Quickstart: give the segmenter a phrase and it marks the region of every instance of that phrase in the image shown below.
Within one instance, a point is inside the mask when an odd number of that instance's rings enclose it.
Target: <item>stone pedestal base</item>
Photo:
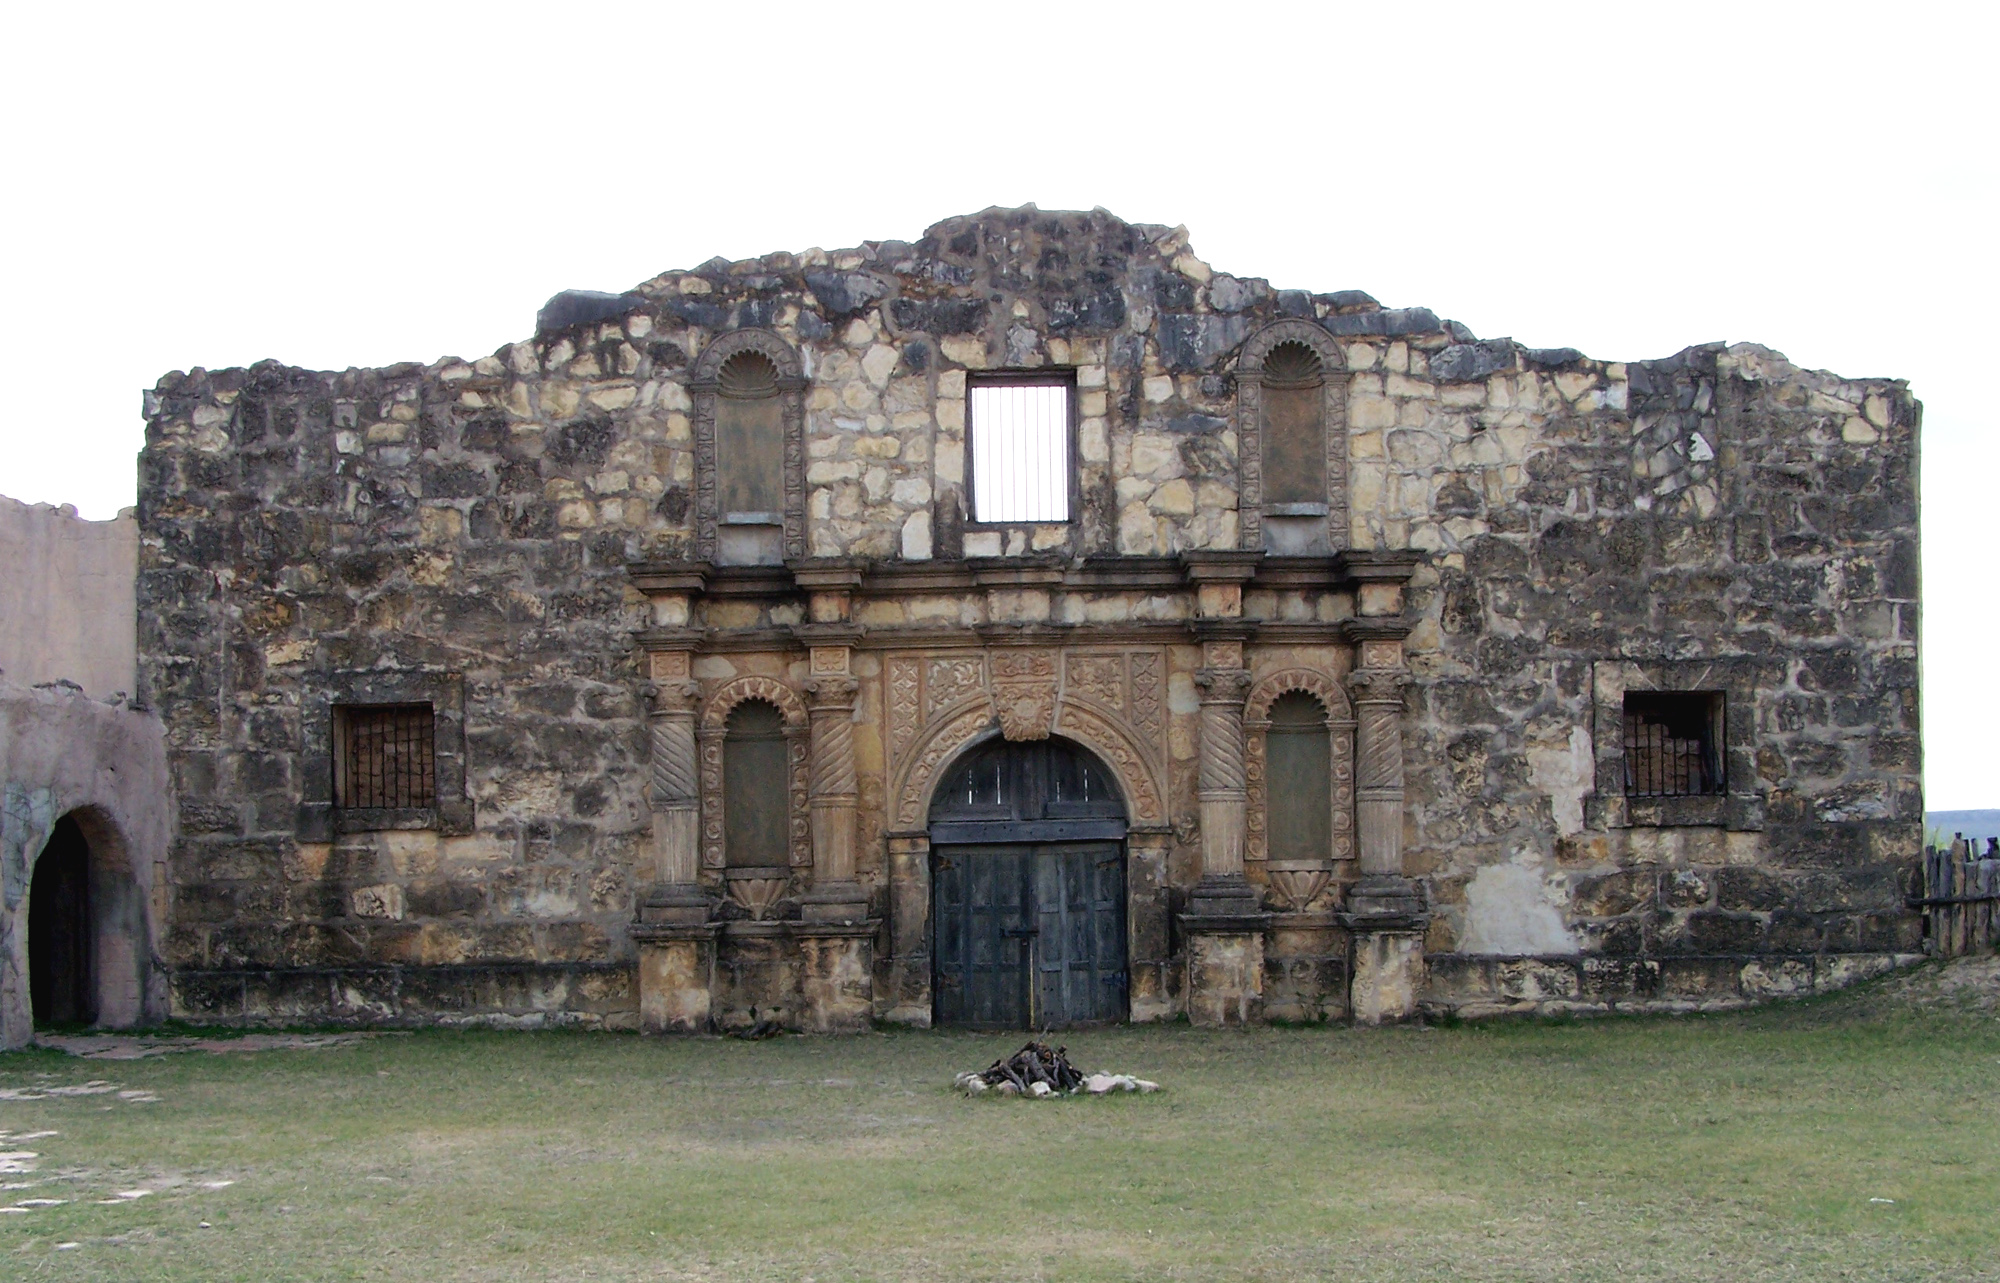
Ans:
[[[1404,1019],[1414,1013],[1417,995],[1422,983],[1424,966],[1423,929],[1369,929],[1364,921],[1351,920],[1352,940],[1350,1010],[1355,1024],[1372,1025]]]
[[[1428,895],[1424,883],[1398,875],[1365,875],[1348,889],[1346,910],[1338,919],[1351,932],[1350,1009],[1354,1022],[1369,1025],[1404,1019],[1413,1014],[1424,977],[1423,937],[1430,920]]]
[[[795,936],[801,952],[799,1023],[804,1030],[815,1033],[850,1033],[869,1028],[873,1013],[873,942],[878,923],[864,921],[842,925],[806,922],[799,925]]]
[[[651,1033],[691,1033],[708,1031],[711,1019],[711,990],[715,960],[717,924],[641,924],[631,930],[639,951],[638,978],[641,1031]]]
[[[1218,1027],[1259,1023],[1263,1017],[1264,963],[1264,934],[1261,921],[1252,926],[1239,919],[1199,919],[1189,916],[1183,918],[1188,944],[1187,1011],[1191,1023],[1199,1027]]]
[[[1211,875],[1202,877],[1190,892],[1184,919],[1191,923],[1224,920],[1241,920],[1247,924],[1254,922],[1260,929],[1263,924],[1262,893],[1241,874],[1230,875]]]
[[[714,900],[704,889],[695,884],[660,884],[650,890],[640,905],[639,923],[684,926],[699,926],[707,924],[713,915]]]
[[[868,923],[868,899],[866,891],[856,883],[832,883],[816,886],[799,898],[801,917],[804,923],[854,926]]]

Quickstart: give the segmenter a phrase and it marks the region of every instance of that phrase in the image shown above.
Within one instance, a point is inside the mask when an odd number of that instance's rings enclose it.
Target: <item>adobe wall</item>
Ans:
[[[138,526],[131,509],[106,522],[80,519],[73,508],[23,503],[0,495],[0,554],[7,572],[0,576],[0,670],[11,681],[28,686],[67,679],[98,699],[136,691],[135,585],[138,563]]]
[[[158,950],[164,917],[168,853],[175,829],[174,799],[161,724],[156,717],[59,689],[30,689],[0,679],[0,1050],[24,1046],[33,1037],[28,982],[28,903],[35,864],[62,816],[74,815],[92,852],[99,1023],[117,1028],[166,1015],[167,979]]]
[[[856,567],[849,603],[861,877],[877,919],[877,1013],[911,1002],[893,968],[915,903],[896,887],[898,789],[923,730],[899,730],[894,665],[962,654],[990,690],[1001,640],[1043,642],[1058,668],[1094,653],[1158,655],[1165,696],[1149,730],[1125,707],[1116,729],[1158,784],[1161,932],[1150,1012],[1182,1010],[1189,957],[1171,922],[1200,872],[1198,687],[1214,607],[1189,558],[1269,549],[1236,602],[1247,682],[1301,666],[1337,685],[1355,663],[1370,589],[1352,571],[1364,554],[1410,558],[1408,592],[1382,584],[1373,608],[1394,610],[1404,666],[1402,860],[1432,899],[1422,999],[1476,1011],[1524,1005],[1705,1004],[1840,981],[1919,947],[1897,878],[1921,839],[1917,697],[1917,406],[1901,383],[1812,374],[1747,344],[1628,364],[1484,340],[1422,308],[1385,309],[1359,291],[1315,294],[1216,272],[1190,251],[1185,232],[1091,215],[997,210],[942,222],[921,240],[705,264],[612,296],[558,296],[535,337],[476,360],[323,373],[278,366],[168,374],[151,395],[140,504],[142,685],[165,717],[182,817],[169,948],[192,1014],[633,1023],[633,920],[655,872],[644,689],[661,679],[637,636],[664,626],[686,631],[698,705],[744,674],[806,687],[814,591],[781,567],[717,573],[665,620],[630,568],[708,563],[698,365],[717,339],[757,330],[799,363],[800,429],[789,473],[788,563]],[[427,692],[461,710],[464,808],[426,831],[340,835],[326,817],[324,710],[342,691]],[[982,529],[966,512],[967,376],[999,368],[1074,371],[1078,508],[1071,524]],[[1316,335],[1336,397],[1328,516],[1317,526],[1259,508],[1240,363],[1261,337],[1286,324]],[[1627,686],[1728,690],[1730,796],[1684,808],[1623,797],[1615,711]],[[1309,973],[1340,951],[1331,926],[1301,945]],[[1302,999],[1305,1014],[1344,1014],[1345,995]],[[1352,869],[1304,911],[1332,914]]]

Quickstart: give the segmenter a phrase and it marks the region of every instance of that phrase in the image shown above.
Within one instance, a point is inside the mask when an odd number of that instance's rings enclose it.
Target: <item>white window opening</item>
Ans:
[[[972,456],[973,520],[982,523],[1068,522],[1069,516],[1070,468],[1070,385],[1066,382],[1011,382],[977,383],[969,388],[968,414]]]

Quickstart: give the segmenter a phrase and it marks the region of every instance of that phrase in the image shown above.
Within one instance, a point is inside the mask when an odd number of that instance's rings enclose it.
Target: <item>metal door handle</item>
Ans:
[[[1012,938],[1023,938],[1037,936],[1040,928],[1034,927],[1021,927],[1019,928],[1006,928],[1001,931],[1004,936]]]

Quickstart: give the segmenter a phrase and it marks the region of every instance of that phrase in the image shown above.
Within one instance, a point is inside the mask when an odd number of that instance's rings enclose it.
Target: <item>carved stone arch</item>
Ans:
[[[1261,882],[1269,848],[1267,758],[1271,707],[1281,696],[1295,691],[1312,695],[1326,711],[1331,753],[1332,848],[1330,854],[1337,866],[1354,858],[1354,749],[1355,721],[1352,706],[1340,684],[1326,674],[1311,669],[1293,668],[1271,673],[1254,684],[1245,706],[1246,787],[1248,794],[1245,855],[1246,874]]]
[[[1326,456],[1325,538],[1328,552],[1346,548],[1349,534],[1346,408],[1348,385],[1344,353],[1323,327],[1304,319],[1290,318],[1273,323],[1249,337],[1239,351],[1235,365],[1237,392],[1236,430],[1239,442],[1239,530],[1243,549],[1264,550],[1265,492],[1263,458],[1263,386],[1265,362],[1274,348],[1287,343],[1303,344],[1319,358],[1323,379],[1322,423]]]
[[[924,826],[933,793],[947,766],[968,749],[999,732],[990,699],[982,697],[942,714],[917,735],[891,790],[896,802],[894,828],[913,831]],[[1056,714],[1054,731],[1090,750],[1108,767],[1123,797],[1132,825],[1165,824],[1165,795],[1157,766],[1137,735],[1097,711],[1071,701],[1063,701]]]
[[[1320,325],[1299,318],[1287,318],[1265,327],[1246,339],[1239,351],[1236,363],[1236,372],[1239,378],[1248,373],[1261,375],[1264,364],[1272,349],[1286,342],[1300,343],[1312,349],[1320,359],[1323,369],[1329,377],[1346,369],[1344,355],[1335,339]]]
[[[759,328],[747,328],[720,335],[709,343],[691,368],[687,387],[694,403],[696,498],[696,560],[717,563],[721,518],[716,449],[716,420],[719,379],[724,363],[740,353],[754,352],[770,360],[777,371],[782,423],[783,550],[786,561],[805,557],[805,499],[804,393],[807,385],[798,351],[777,333]]]
[[[748,675],[732,679],[717,689],[707,701],[702,720],[703,729],[724,729],[729,714],[740,703],[750,699],[760,699],[775,705],[784,717],[787,732],[804,731],[810,723],[802,697],[786,683],[770,677]]]
[[[1272,673],[1255,683],[1245,703],[1245,721],[1268,721],[1270,707],[1282,695],[1295,691],[1311,694],[1327,709],[1330,725],[1353,722],[1353,712],[1345,692],[1335,679],[1312,669],[1294,668]]]
[[[1144,826],[1161,825],[1167,822],[1164,790],[1158,767],[1140,739],[1121,723],[1074,701],[1064,700],[1057,713],[1055,730],[1091,750],[1110,767],[1125,797],[1130,823]]]
[[[720,885],[726,863],[723,749],[728,715],[743,701],[755,699],[774,704],[782,714],[787,751],[788,847],[790,864],[795,871],[809,869],[812,863],[809,799],[809,722],[805,705],[798,693],[785,683],[769,677],[750,675],[731,679],[714,692],[705,705],[697,735],[700,772],[701,840],[701,878],[705,884]]]
[[[803,365],[798,353],[784,338],[772,331],[759,328],[745,328],[720,335],[709,343],[690,368],[690,386],[714,383],[719,377],[722,365],[731,357],[746,351],[756,352],[771,360],[781,379],[803,380]]]
[[[925,827],[931,797],[945,767],[972,743],[997,733],[991,701],[982,693],[980,697],[934,719],[917,734],[897,775],[891,795],[897,800],[893,828],[909,831]]]

